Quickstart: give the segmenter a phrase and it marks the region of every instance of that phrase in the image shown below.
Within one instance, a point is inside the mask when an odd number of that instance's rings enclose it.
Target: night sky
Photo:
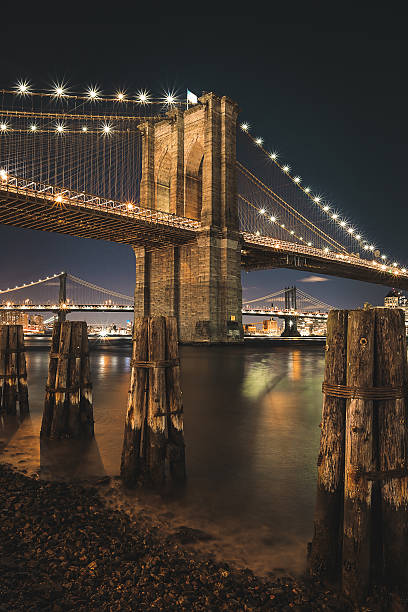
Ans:
[[[274,24],[249,17],[165,17],[149,22],[141,18],[136,25],[83,25],[1,25],[0,88],[13,86],[19,78],[30,79],[33,89],[46,87],[56,80],[65,80],[76,91],[82,91],[91,84],[98,83],[105,94],[124,87],[130,94],[144,87],[158,95],[170,87],[183,95],[187,87],[194,92],[211,91],[238,100],[242,119],[249,122],[255,135],[264,137],[266,147],[279,151],[281,158],[312,187],[331,201],[386,253],[407,266],[406,238],[408,219],[406,196],[408,121],[408,86],[406,76],[407,39],[386,27],[382,29],[357,28],[354,32],[323,26],[288,23]],[[0,289],[59,271],[66,270],[91,282],[127,293],[132,293],[134,282],[134,257],[131,248],[105,242],[91,241],[0,226]],[[293,283],[331,304],[341,307],[357,307],[366,301],[382,305],[386,287],[330,277],[324,282],[302,282],[312,275],[283,269],[243,274],[244,297],[257,297]]]

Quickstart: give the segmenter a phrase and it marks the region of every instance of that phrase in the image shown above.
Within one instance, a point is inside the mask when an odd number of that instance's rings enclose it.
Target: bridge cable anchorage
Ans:
[[[344,217],[335,211],[331,205],[320,196],[313,194],[310,187],[303,187],[301,177],[296,175],[292,176],[288,165],[283,165],[278,162],[278,154],[275,152],[268,152],[263,145],[263,139],[254,137],[249,131],[250,127],[249,124],[245,122],[241,124],[241,130],[254,145],[271,161],[276,168],[285,175],[293,186],[297,190],[310,201],[326,215],[326,219],[338,226],[338,228],[344,231],[344,235],[354,240],[356,245],[366,251],[369,256],[373,252],[376,257],[380,257],[380,252],[369,240],[364,238],[357,230],[354,226],[349,223]],[[391,265],[386,263],[388,258],[385,254],[381,254],[382,272]],[[388,272],[399,274],[399,272],[406,273],[406,268],[402,268],[396,271],[392,268],[398,267],[398,263],[394,263]]]

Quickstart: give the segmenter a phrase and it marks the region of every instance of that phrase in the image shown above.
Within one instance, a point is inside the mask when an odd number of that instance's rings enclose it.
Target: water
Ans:
[[[311,540],[321,413],[321,386],[325,353],[322,346],[276,346],[264,342],[264,346],[210,347],[181,347],[181,356],[188,480],[186,491],[181,498],[165,498],[137,493],[129,496],[118,493],[127,504],[163,515],[166,511],[173,526],[186,525],[202,529],[214,537],[213,541],[201,546],[220,557],[263,573],[279,567],[296,573],[304,570],[307,542]],[[119,470],[130,367],[130,344],[123,341],[94,343],[91,359],[94,393],[95,442],[85,452],[71,443],[57,443],[57,449],[51,452],[38,444],[48,363],[48,344],[32,338],[29,342],[27,357],[31,417],[20,425],[12,420],[4,421],[0,439],[5,444],[1,458],[31,473],[40,470],[47,477],[67,476],[81,478],[91,475],[118,475]]]

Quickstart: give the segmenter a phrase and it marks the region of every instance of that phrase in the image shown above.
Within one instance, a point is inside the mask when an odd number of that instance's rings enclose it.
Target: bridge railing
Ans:
[[[381,263],[375,260],[368,260],[349,254],[334,253],[330,251],[326,252],[325,250],[276,239],[264,236],[243,232],[244,241],[251,244],[256,244],[260,246],[265,246],[290,253],[296,253],[318,257],[332,262],[349,264],[355,266],[373,270],[379,273],[385,274],[388,273],[403,278],[408,278],[408,274],[405,270],[393,269],[392,266]]]
[[[85,193],[57,187],[43,183],[21,178],[7,174],[3,169],[0,173],[0,190],[4,192],[17,193],[52,203],[56,205],[70,205],[117,214],[130,218],[179,228],[196,232],[201,226],[200,221],[178,216],[172,213],[146,208],[130,202],[121,202]]]

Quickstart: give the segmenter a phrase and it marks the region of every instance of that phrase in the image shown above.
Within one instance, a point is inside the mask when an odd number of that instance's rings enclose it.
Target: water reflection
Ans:
[[[175,521],[204,529],[215,537],[215,547],[222,548],[224,557],[264,572],[278,566],[300,571],[304,568],[306,545],[312,530],[321,405],[321,387],[324,359],[323,347],[273,347],[265,343],[265,347],[181,347],[183,401],[185,413],[185,434],[188,482],[182,499],[154,498],[153,512],[173,512]],[[94,397],[95,441],[87,446],[40,444],[39,437],[48,364],[48,345],[36,346],[28,350],[28,375],[31,419],[16,429],[10,422],[0,433],[4,446],[2,459],[52,477],[88,478],[119,474],[130,369],[130,343],[94,344],[91,356]]]

